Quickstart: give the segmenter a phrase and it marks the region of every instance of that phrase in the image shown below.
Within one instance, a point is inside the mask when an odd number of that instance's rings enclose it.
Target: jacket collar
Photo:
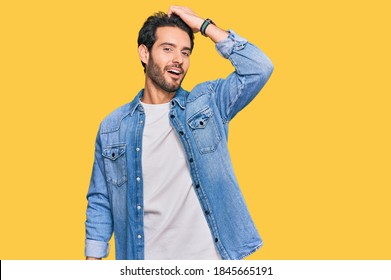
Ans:
[[[181,109],[185,109],[186,105],[186,101],[188,94],[188,92],[181,87],[177,90],[177,91],[174,97],[171,101],[177,103]],[[129,112],[132,117],[136,109],[143,111],[143,108],[140,101],[143,95],[145,89],[141,89],[136,96],[131,102],[129,105]]]

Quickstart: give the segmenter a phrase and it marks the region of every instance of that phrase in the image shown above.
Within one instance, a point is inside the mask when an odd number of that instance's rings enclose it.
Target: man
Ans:
[[[260,248],[262,242],[248,211],[234,174],[228,151],[227,136],[229,121],[257,95],[272,73],[273,65],[263,52],[233,32],[222,30],[209,19],[204,20],[187,7],[171,6],[167,14],[159,13],[148,18],[139,32],[138,45],[139,54],[145,73],[145,85],[132,102],[117,109],[102,121],[97,137],[94,166],[88,194],[85,252],[87,259],[99,259],[108,255],[110,239],[114,231],[117,259],[242,259]],[[219,53],[232,62],[236,70],[226,78],[199,84],[189,93],[180,87],[189,67],[194,37],[193,33],[199,32],[213,40]]]

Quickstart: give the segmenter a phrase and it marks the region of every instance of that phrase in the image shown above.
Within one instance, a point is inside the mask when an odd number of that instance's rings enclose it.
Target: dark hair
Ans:
[[[150,52],[156,40],[155,34],[158,27],[163,27],[168,26],[177,27],[183,30],[189,35],[191,44],[191,51],[194,46],[194,34],[191,28],[177,15],[173,14],[169,17],[166,13],[162,12],[158,12],[153,15],[147,18],[139,32],[138,39],[138,46],[144,44]],[[141,62],[143,66],[145,72],[145,63]]]

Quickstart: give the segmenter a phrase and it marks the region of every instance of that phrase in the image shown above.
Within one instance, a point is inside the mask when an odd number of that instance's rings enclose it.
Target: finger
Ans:
[[[191,14],[192,12],[192,10],[186,7],[182,6],[170,6],[169,10],[169,14],[175,14],[179,16],[187,14]]]
[[[170,7],[167,14],[168,14],[169,18],[172,14],[177,14],[176,11],[178,10],[178,6],[170,6]]]
[[[167,14],[170,18],[173,13],[172,8],[172,7],[173,6],[171,6],[168,11]]]

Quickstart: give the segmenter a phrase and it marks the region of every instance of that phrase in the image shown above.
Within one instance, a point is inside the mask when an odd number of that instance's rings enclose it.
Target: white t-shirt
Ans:
[[[208,226],[200,204],[194,190],[188,166],[185,159],[185,153],[179,139],[169,122],[170,103],[160,104],[148,104],[142,103],[146,116],[143,137],[142,165],[144,188],[144,224],[145,246],[145,259],[220,259],[215,247],[210,230]]]

